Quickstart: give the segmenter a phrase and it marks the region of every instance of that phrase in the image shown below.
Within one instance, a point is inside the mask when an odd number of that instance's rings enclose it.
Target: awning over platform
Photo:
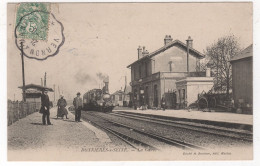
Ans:
[[[32,84],[27,84],[29,85],[25,85],[25,90],[30,89],[35,89],[41,91],[48,90],[46,91],[54,92],[52,88],[50,88],[38,85]],[[22,89],[24,87],[22,86],[17,87]]]

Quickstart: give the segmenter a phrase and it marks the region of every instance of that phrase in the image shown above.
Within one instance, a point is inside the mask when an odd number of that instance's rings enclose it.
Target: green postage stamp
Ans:
[[[36,40],[47,40],[48,36],[48,28],[50,9],[50,4],[48,3],[20,3],[17,10],[16,17],[17,38],[31,39]]]

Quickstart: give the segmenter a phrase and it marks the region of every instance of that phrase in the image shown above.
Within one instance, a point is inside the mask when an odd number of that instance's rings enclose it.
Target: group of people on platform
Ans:
[[[48,94],[48,90],[44,90],[41,96],[41,106],[40,113],[42,113],[42,124],[45,125],[46,125],[46,118],[47,120],[47,125],[52,125],[50,121],[50,103]],[[67,115],[68,115],[68,112],[66,108],[67,104],[67,101],[65,100],[63,95],[61,95],[60,98],[57,103],[57,118],[61,116],[63,120],[65,116],[67,120],[68,119],[69,119]],[[78,91],[77,96],[78,97],[75,97],[73,101],[73,105],[75,110],[75,121],[78,122],[82,122],[80,121],[81,115],[81,111],[83,107],[83,102],[81,97],[79,96],[81,95]]]

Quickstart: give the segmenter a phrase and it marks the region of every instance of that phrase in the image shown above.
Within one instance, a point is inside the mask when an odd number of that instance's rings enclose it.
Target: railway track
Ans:
[[[177,121],[162,119],[151,117],[133,114],[129,114],[120,112],[112,112],[114,113],[110,113],[110,115],[118,116],[121,117],[131,119],[153,123],[175,127],[182,128],[194,131],[221,136],[227,137],[240,140],[252,142],[253,141],[253,137],[252,133],[248,132],[249,131],[244,131],[230,130],[223,127],[219,127],[206,125],[196,123],[192,123],[181,121]]]
[[[96,122],[95,123],[92,119],[91,123],[96,126],[106,131],[107,131],[112,134],[119,138],[125,142],[133,148],[139,151],[142,151],[144,149],[147,151],[154,151],[159,150],[153,146],[150,145],[144,142],[128,136],[129,135],[127,135],[123,133],[110,128],[106,127],[103,125],[101,125]]]
[[[111,133],[127,143],[128,144],[134,148],[140,150],[140,146],[144,147],[147,151],[147,147],[149,151],[152,150],[161,150],[158,148],[154,147],[154,145],[151,145],[139,139],[134,138],[133,133],[131,134],[133,135],[127,135],[127,134],[114,129],[113,130],[111,126],[107,128],[108,124],[107,123],[109,123],[121,128],[124,128],[130,131],[140,134],[144,137],[148,137],[163,143],[169,145],[182,149],[186,149],[190,150],[197,149],[205,149],[205,148],[192,144],[177,140],[171,138],[163,137],[163,136],[141,130],[112,120],[110,120],[99,115],[92,113],[89,112],[85,118],[89,120],[92,124]],[[106,122],[105,124],[102,124],[98,121],[101,119]],[[137,144],[138,146],[135,145]]]

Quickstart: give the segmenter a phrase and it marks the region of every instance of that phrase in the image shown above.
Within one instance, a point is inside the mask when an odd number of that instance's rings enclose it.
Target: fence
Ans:
[[[39,111],[40,106],[40,102],[18,102],[8,101],[8,110],[7,108],[8,114],[7,116],[8,120],[8,126],[12,124],[20,119],[21,119],[35,112]]]

